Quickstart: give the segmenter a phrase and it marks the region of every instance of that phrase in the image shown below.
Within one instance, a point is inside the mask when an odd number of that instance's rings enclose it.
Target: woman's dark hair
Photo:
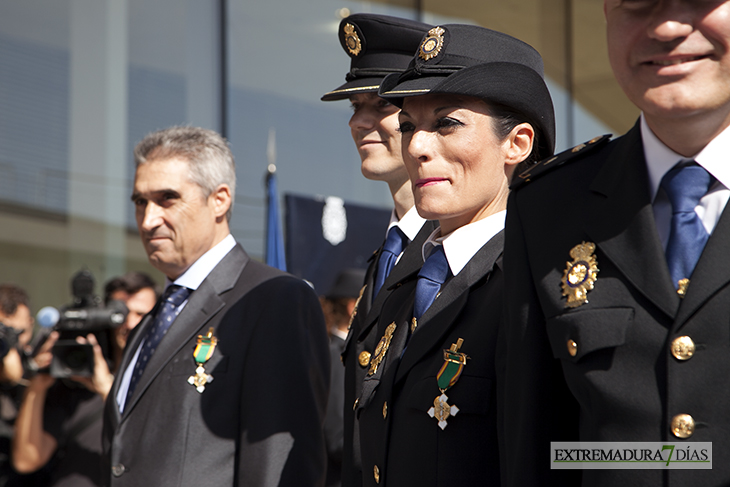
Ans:
[[[498,104],[485,100],[488,106],[490,115],[493,116],[496,135],[500,140],[504,140],[516,126],[522,123],[529,123],[535,132],[533,143],[532,150],[528,157],[517,165],[513,173],[513,178],[537,162],[541,159],[539,147],[542,137],[540,126],[518,111],[505,105]]]

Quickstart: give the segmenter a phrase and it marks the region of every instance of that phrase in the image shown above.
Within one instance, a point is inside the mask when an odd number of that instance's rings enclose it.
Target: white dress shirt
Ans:
[[[641,120],[641,133],[649,176],[651,196],[656,224],[660,239],[665,250],[669,238],[671,219],[671,205],[665,192],[660,187],[663,176],[679,162],[689,161],[693,160],[718,180],[711,186],[709,191],[701,200],[695,209],[709,235],[713,231],[730,196],[730,164],[728,160],[730,152],[730,127],[726,128],[700,151],[692,157],[684,157],[673,151],[657,138],[648,126],[642,113]]]
[[[409,241],[413,241],[416,236],[421,229],[426,220],[417,213],[415,206],[414,206],[399,220],[394,209],[391,214],[391,219],[386,232],[386,238],[387,236],[387,232],[394,226],[396,226],[408,237]]]
[[[463,226],[444,236],[440,235],[440,226],[431,234],[422,247],[422,255],[424,262],[433,251],[436,246],[443,245],[445,253],[452,275],[456,276],[485,244],[505,227],[506,209],[478,221]]]
[[[229,234],[219,243],[204,254],[173,282],[166,279],[165,289],[173,284],[188,288],[195,291],[210,273],[220,262],[235,246],[236,242],[233,236]],[[138,347],[132,359],[123,374],[119,389],[116,398],[120,413],[124,412],[124,408],[131,378],[136,363],[144,342],[144,339]],[[187,300],[178,307],[177,311],[178,315],[187,303]]]

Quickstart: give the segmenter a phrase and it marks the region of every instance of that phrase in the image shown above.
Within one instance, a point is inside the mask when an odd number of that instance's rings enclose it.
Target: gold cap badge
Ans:
[[[419,57],[426,61],[435,57],[438,55],[443,45],[444,39],[443,35],[446,31],[440,27],[435,27],[428,31],[427,36],[420,45],[419,50]]]
[[[349,23],[344,25],[345,39],[345,44],[349,53],[353,56],[358,56],[362,49],[361,41],[353,25]]]
[[[597,277],[598,270],[596,257],[593,254],[595,250],[595,244],[590,242],[583,242],[570,250],[570,255],[573,260],[572,262],[567,262],[567,266],[562,278],[562,295],[567,297],[566,307],[574,308],[588,302],[587,297],[588,291],[593,290]]]

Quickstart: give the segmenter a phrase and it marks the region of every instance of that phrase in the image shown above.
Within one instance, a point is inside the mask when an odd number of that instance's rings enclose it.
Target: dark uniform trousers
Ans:
[[[496,378],[494,355],[503,304],[503,291],[500,259],[504,238],[501,232],[479,250],[463,270],[445,284],[440,295],[421,318],[401,357],[403,342],[411,322],[417,275],[417,270],[399,281],[385,302],[378,322],[376,335],[379,341],[391,323],[396,323],[396,329],[389,349],[375,374],[366,377],[363,395],[358,406],[361,447],[363,486],[409,486],[499,485],[499,463],[497,443]],[[446,392],[449,404],[460,408],[456,415],[447,419],[447,425],[443,431],[428,413],[441,393],[436,377],[444,362],[444,349],[449,349],[460,337],[464,340],[460,351],[470,356],[457,383]],[[370,380],[379,382],[371,396],[366,397]]]
[[[624,136],[582,156],[512,192],[508,206],[504,263],[507,318],[498,360],[507,370],[500,385],[504,392],[502,430],[504,441],[503,486],[671,486],[690,485],[717,486],[730,484],[730,402],[730,388],[725,386],[730,370],[730,215],[726,208],[693,273],[686,297],[680,299],[673,286],[655,224],[640,133],[638,124]],[[579,441],[666,442],[680,449],[689,442],[712,442],[713,470],[550,470],[550,441]],[[560,285],[573,247],[583,242],[593,242],[599,271],[586,303],[574,308],[566,308]],[[691,416],[696,425],[693,434],[684,440],[672,434],[673,420],[683,413]],[[672,352],[674,340],[685,335],[697,345],[694,355],[676,357]]]
[[[374,253],[366,273],[364,290],[351,324],[342,357],[345,368],[344,417],[343,486],[344,487],[360,486],[362,483],[359,444],[359,429],[357,428],[353,405],[360,396],[362,382],[369,364],[361,365],[360,358],[372,353],[380,336],[376,336],[377,329],[375,326],[384,302],[394,286],[400,279],[417,270],[423,265],[421,250],[423,244],[437,226],[436,222],[426,221],[414,240],[407,246],[398,262],[386,280],[377,297],[372,297],[374,275],[383,246]]]

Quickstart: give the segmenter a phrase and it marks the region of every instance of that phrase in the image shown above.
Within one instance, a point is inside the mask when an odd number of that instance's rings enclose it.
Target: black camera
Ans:
[[[60,336],[52,349],[53,356],[49,372],[53,377],[62,378],[73,376],[92,376],[94,371],[94,361],[93,346],[79,343],[75,339],[80,336],[85,337],[91,332],[95,335],[104,355],[108,361],[111,356],[111,339],[110,331],[124,323],[129,310],[123,302],[111,301],[108,306],[104,307],[100,298],[94,294],[94,277],[88,270],[82,270],[72,277],[71,286],[73,301],[70,305],[60,308],[53,330],[58,331]]]
[[[22,332],[22,331],[6,325],[0,321],[0,360],[6,356],[9,351],[13,348],[17,346],[19,336]]]

